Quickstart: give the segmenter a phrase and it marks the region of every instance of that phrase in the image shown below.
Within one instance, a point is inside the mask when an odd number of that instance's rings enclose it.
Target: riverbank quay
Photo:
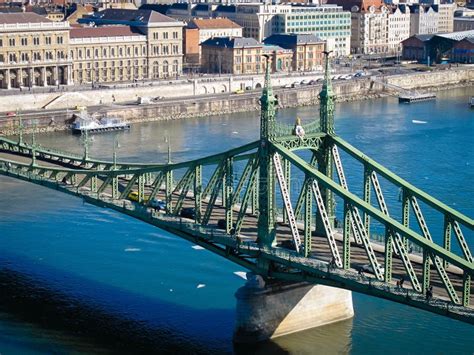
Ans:
[[[98,113],[113,117],[120,117],[132,123],[179,119],[254,111],[259,109],[260,85],[259,77],[254,77],[249,84],[252,89],[240,94],[226,91],[233,83],[233,78],[221,78],[231,82],[226,89],[221,81],[205,81],[199,84],[199,93],[205,89],[208,93],[186,96],[186,85],[192,85],[196,93],[196,82],[176,84],[165,87],[104,89],[82,92],[5,96],[0,99],[0,111],[16,112],[15,105],[19,105],[17,100],[21,99],[22,107],[16,106],[21,109],[22,124],[26,133],[36,129],[42,132],[68,129],[76,112],[67,108],[73,106],[87,106],[90,113]],[[398,94],[394,87],[399,87],[409,90],[434,91],[466,86],[474,86],[474,65],[446,70],[395,75],[366,76],[349,80],[336,80],[332,83],[338,102],[370,99]],[[288,88],[282,80],[288,80],[294,83],[301,79],[297,77],[284,78],[274,78],[275,92],[278,97],[280,108],[313,105],[319,104],[318,95],[322,84],[310,85],[298,85]],[[11,135],[18,132],[19,120],[18,115],[8,117],[4,115],[0,120],[0,135]],[[165,97],[154,104],[136,105],[136,97],[144,96],[153,97],[153,95]],[[46,102],[43,109],[35,109],[35,107]],[[314,80],[311,76],[302,76],[302,78]],[[175,96],[179,89],[181,87],[181,96]],[[109,97],[115,102],[106,102]],[[220,87],[223,92],[217,92]]]

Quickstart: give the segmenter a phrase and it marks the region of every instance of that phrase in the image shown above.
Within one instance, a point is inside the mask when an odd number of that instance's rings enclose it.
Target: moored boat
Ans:
[[[86,131],[90,133],[98,133],[112,131],[122,130],[126,130],[130,129],[130,124],[124,121],[120,118],[114,117],[107,117],[95,118],[91,116],[84,112],[83,114],[76,116],[76,120],[72,123],[72,132],[80,134]]]
[[[471,108],[474,108],[474,97],[473,95],[470,99],[470,102],[469,103]]]

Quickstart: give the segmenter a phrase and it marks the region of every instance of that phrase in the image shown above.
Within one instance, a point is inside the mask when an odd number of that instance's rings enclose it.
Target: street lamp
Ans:
[[[117,170],[117,149],[121,147],[120,146],[118,139],[118,136],[116,135],[114,139],[113,150],[113,170]]]

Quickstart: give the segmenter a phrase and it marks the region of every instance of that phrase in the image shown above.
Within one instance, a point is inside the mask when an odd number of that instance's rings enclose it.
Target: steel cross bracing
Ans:
[[[187,162],[163,164],[127,164],[93,159],[40,147],[24,142],[0,138],[0,173],[77,196],[92,204],[113,209],[174,233],[265,277],[289,281],[303,281],[344,288],[416,307],[474,324],[473,293],[471,280],[474,273],[474,261],[469,247],[474,229],[474,221],[418,189],[366,156],[334,133],[332,117],[325,117],[317,132],[308,124],[305,137],[296,137],[276,124],[274,98],[268,81],[262,100],[262,131],[260,140],[222,153]],[[333,115],[332,92],[328,75],[321,99],[321,115]],[[350,159],[361,166],[364,175],[358,183],[350,171],[344,171],[344,162]],[[384,189],[389,185],[401,191],[400,202],[387,198]],[[442,216],[443,224],[439,227],[428,218],[434,211]],[[165,202],[164,210],[153,207],[155,198]],[[334,204],[340,225],[335,225],[331,208]],[[311,158],[303,158],[302,150],[309,151]],[[302,186],[296,189],[292,181],[302,181]],[[377,231],[384,237],[376,239],[372,231]],[[400,279],[410,281],[400,287]],[[350,190],[354,186],[360,186],[362,190]],[[286,216],[278,212],[281,206]],[[333,165],[324,167],[325,161]]]

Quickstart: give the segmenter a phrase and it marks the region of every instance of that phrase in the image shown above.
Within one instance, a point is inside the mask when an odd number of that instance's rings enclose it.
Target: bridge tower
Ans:
[[[260,145],[258,153],[259,164],[258,203],[259,207],[258,228],[258,241],[261,246],[266,246],[270,247],[274,244],[276,235],[275,220],[275,182],[274,169],[272,157],[273,152],[271,151],[269,142],[274,138],[275,117],[277,100],[273,93],[271,82],[270,71],[271,64],[270,58],[266,55],[266,63],[265,82],[262,95],[260,99],[261,108],[260,127]]]
[[[267,258],[257,258],[258,274],[247,273],[247,283],[237,291],[237,318],[234,336],[235,343],[251,343],[276,337],[331,323],[349,319],[354,315],[351,291],[326,286],[291,282],[275,284],[269,276],[273,270]],[[258,243],[260,247],[271,248],[276,243],[276,201],[275,196],[276,181],[275,177],[276,169],[275,152],[271,145],[276,139],[276,125],[275,118],[277,99],[273,94],[270,75],[270,58],[266,57],[265,83],[260,101],[261,105],[260,132],[260,144],[258,150],[259,174],[258,190],[259,204],[258,229]],[[334,99],[329,68],[329,53],[325,51],[326,59],[325,79],[320,96],[320,126],[323,133],[334,134]],[[313,147],[319,171],[332,179],[333,173],[333,165],[330,141],[323,139],[323,143],[318,147]],[[322,189],[322,195],[326,210],[332,224],[334,223],[334,199],[329,189]],[[318,231],[325,235],[322,218],[318,212],[316,221]],[[289,172],[285,178],[288,185]],[[304,250],[305,255],[310,251]]]
[[[325,51],[325,71],[322,89],[319,95],[320,101],[320,128],[322,132],[331,135],[335,135],[334,122],[334,95],[332,87],[330,71],[329,56],[331,52]],[[323,139],[322,144],[317,153],[318,170],[331,179],[333,179],[333,158],[331,152],[332,145],[330,143],[328,139]],[[328,216],[332,227],[334,227],[335,213],[335,206],[334,197],[331,191],[326,188],[322,188],[321,191]],[[316,224],[317,233],[326,234],[323,225],[320,213],[317,213]]]

